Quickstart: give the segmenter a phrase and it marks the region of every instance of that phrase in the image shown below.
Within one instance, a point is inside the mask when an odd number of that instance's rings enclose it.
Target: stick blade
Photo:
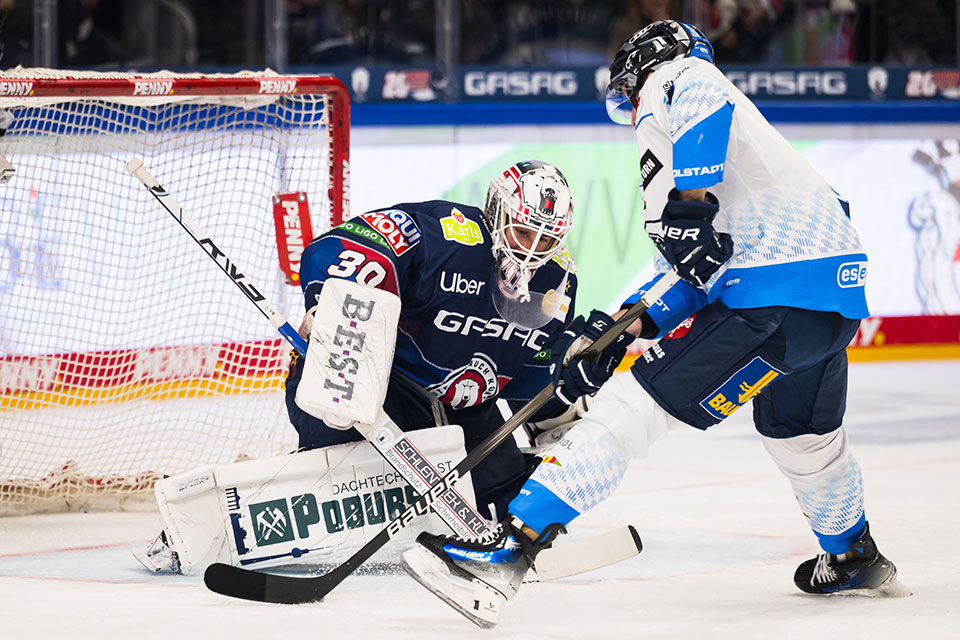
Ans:
[[[605,567],[634,557],[642,551],[642,542],[635,528],[630,524],[593,537],[566,544],[557,545],[540,553],[535,562],[535,571],[541,581],[550,581]]]
[[[206,568],[204,575],[204,582],[207,588],[222,595],[254,601],[267,602],[266,596],[267,586],[267,574],[248,571],[220,563],[215,563]]]
[[[204,582],[207,588],[216,593],[227,596],[251,601],[284,604],[299,604],[315,602],[321,602],[323,598],[332,588],[324,576],[306,577],[277,575],[258,572],[220,563],[209,565],[204,574]]]

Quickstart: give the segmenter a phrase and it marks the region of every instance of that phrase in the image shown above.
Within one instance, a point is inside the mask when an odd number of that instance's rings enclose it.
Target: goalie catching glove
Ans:
[[[680,200],[674,188],[670,193],[661,217],[662,233],[650,234],[660,252],[681,277],[699,287],[703,287],[718,270],[733,254],[733,243],[730,234],[716,232],[712,223],[719,210],[719,202],[712,193],[706,192],[706,202]]]
[[[594,358],[585,358],[579,355],[614,323],[614,319],[600,310],[593,310],[587,320],[580,316],[573,320],[567,329],[552,347],[550,369],[555,386],[554,395],[566,405],[572,405],[579,397],[595,393],[611,376],[625,355],[635,337],[625,331],[612,343]]]

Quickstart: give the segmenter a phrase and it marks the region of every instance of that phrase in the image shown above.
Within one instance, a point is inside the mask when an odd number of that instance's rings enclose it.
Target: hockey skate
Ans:
[[[853,543],[846,553],[839,555],[825,553],[804,562],[797,569],[794,578],[796,586],[806,593],[832,595],[855,595],[877,597],[903,597],[913,594],[908,588],[897,580],[896,566],[880,553],[871,535],[867,524],[861,537]]]
[[[181,568],[178,554],[170,548],[167,540],[165,531],[161,531],[155,540],[142,551],[133,553],[134,556],[147,570],[158,573],[170,573],[181,574]]]
[[[402,554],[401,563],[405,571],[426,588],[457,611],[482,628],[490,628],[497,624],[504,604],[515,596],[524,578],[539,551],[549,545],[556,535],[565,531],[561,525],[551,525],[534,541],[520,530],[521,522],[511,517],[500,525],[497,538],[491,543],[468,542],[452,537],[423,533],[418,536],[416,545]]]

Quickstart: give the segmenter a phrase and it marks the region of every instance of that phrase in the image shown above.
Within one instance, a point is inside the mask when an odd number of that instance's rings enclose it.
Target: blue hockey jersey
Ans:
[[[564,253],[537,270],[529,283],[530,291],[544,293],[559,286],[569,268],[566,294],[572,299],[567,311],[538,329],[524,329],[501,318],[491,296],[496,265],[491,249],[491,238],[478,208],[440,200],[417,203],[405,203],[357,216],[313,240],[302,254],[300,273],[307,311],[314,306],[324,282],[330,277],[343,278],[390,291],[400,297],[402,304],[393,366],[453,409],[469,408],[497,397],[526,402],[549,382],[549,348],[573,317],[576,282],[572,260]]]

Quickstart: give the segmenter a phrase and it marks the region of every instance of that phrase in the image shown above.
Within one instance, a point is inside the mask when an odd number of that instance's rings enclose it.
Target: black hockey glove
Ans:
[[[564,404],[571,405],[581,396],[595,393],[612,374],[626,353],[629,344],[633,342],[635,337],[625,331],[593,360],[579,355],[615,321],[610,316],[600,310],[593,310],[586,321],[581,315],[572,321],[567,329],[551,347],[551,362],[550,369],[555,386],[554,394]]]
[[[661,254],[676,270],[681,277],[701,288],[733,254],[733,241],[728,234],[716,232],[712,223],[719,209],[718,201],[713,194],[706,192],[707,202],[682,201],[676,198],[675,188],[668,196],[668,201],[661,216],[662,234],[651,235]]]

